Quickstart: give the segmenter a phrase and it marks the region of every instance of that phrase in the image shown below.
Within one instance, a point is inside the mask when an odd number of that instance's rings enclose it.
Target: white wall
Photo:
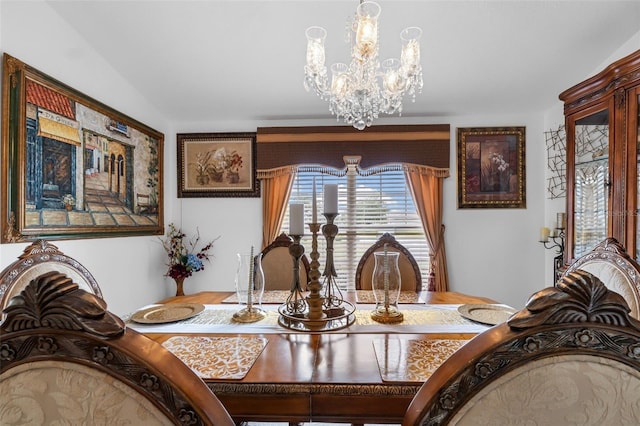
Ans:
[[[166,132],[167,121],[118,74],[61,20],[47,4],[39,2],[3,2],[0,11],[0,52],[9,54],[115,109],[140,121],[161,132]],[[84,264],[96,278],[100,285],[110,309],[120,315],[140,306],[169,295],[169,282],[165,283],[163,250],[155,237],[130,237],[53,242],[64,252]],[[0,268],[12,263],[28,244],[20,243],[0,245]],[[174,197],[165,195],[167,208],[176,202]]]
[[[538,242],[539,227],[549,223],[559,209],[556,204],[547,202],[545,193],[546,153],[543,133],[553,123],[562,123],[562,109],[558,111],[552,98],[549,113],[503,116],[440,117],[436,119],[398,118],[380,120],[379,124],[432,124],[449,123],[451,127],[451,177],[445,181],[444,209],[451,290],[490,297],[520,308],[532,292],[550,284],[550,263],[548,254]],[[333,118],[315,121],[174,123],[170,117],[163,117],[79,37],[43,2],[0,2],[0,51],[8,53],[92,97],[148,125],[165,134],[165,223],[173,221],[190,234],[199,229],[203,241],[220,236],[212,251],[213,257],[206,269],[186,281],[186,293],[204,290],[232,290],[236,264],[235,253],[261,244],[261,200],[254,198],[235,198],[176,199],[176,133],[205,132],[252,131],[261,126],[335,125]],[[526,157],[527,209],[457,209],[456,166],[456,128],[475,126],[526,126]],[[173,293],[173,283],[163,277],[165,256],[156,236],[98,239],[54,242],[61,250],[83,263],[95,276],[101,286],[110,310],[121,315]],[[0,268],[12,263],[27,244],[0,244]]]

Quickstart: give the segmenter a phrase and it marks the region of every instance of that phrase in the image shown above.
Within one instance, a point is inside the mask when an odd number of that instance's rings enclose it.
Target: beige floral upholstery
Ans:
[[[570,425],[591,426],[614,425],[640,425],[640,372],[620,362],[592,356],[570,355],[546,358],[534,361],[516,370],[506,374],[490,384],[471,399],[451,420],[452,425],[464,426],[509,424],[510,425]]]
[[[61,361],[46,361],[24,364],[10,370],[0,376],[0,394],[5,396],[0,399],[0,416],[3,425],[18,425],[31,424],[36,425],[55,424],[64,418],[65,424],[132,425],[172,425],[173,423],[165,414],[131,387],[96,369],[79,364]]]
[[[594,274],[578,269],[563,276],[556,285],[539,291],[530,298],[524,309],[511,316],[509,320],[478,335],[451,355],[424,383],[410,404],[403,421],[403,426],[426,425],[599,425],[640,425],[640,322],[628,314],[630,310],[623,297],[609,289]]]
[[[0,326],[0,424],[5,425],[15,424],[80,425],[204,425],[235,426],[225,408],[204,382],[182,361],[158,343],[126,327],[122,320],[108,311],[104,300],[82,289],[63,273],[49,271],[34,279],[17,295],[10,299],[4,310],[5,317]]]
[[[640,265],[629,256],[623,246],[615,238],[606,238],[589,252],[578,259],[566,269],[565,275],[579,269],[589,272],[597,277],[610,289],[622,295],[629,306],[631,310],[631,316],[640,320]]]

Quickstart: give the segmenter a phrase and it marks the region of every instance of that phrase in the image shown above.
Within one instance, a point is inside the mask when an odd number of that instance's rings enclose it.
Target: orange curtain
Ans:
[[[411,191],[417,211],[421,220],[431,252],[431,270],[435,275],[434,284],[430,283],[428,290],[443,291],[448,291],[448,274],[444,235],[445,227],[443,223],[443,179],[449,176],[449,170],[408,164],[405,167],[405,177]]]
[[[257,176],[261,183],[261,191],[263,203],[263,231],[262,250],[278,236],[284,218],[285,208],[289,199],[294,178],[297,172],[295,167],[287,166],[274,169],[266,170],[257,170]]]

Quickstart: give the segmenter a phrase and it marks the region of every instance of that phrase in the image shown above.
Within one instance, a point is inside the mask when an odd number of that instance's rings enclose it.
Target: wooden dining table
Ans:
[[[402,379],[406,372],[396,371],[399,357],[406,356],[406,344],[436,342],[435,348],[440,348],[439,342],[464,342],[489,327],[471,322],[456,326],[431,327],[414,322],[413,325],[381,325],[353,326],[333,332],[297,332],[275,325],[262,328],[258,325],[240,324],[227,326],[175,324],[165,327],[128,322],[130,327],[165,345],[178,336],[213,339],[257,339],[265,344],[244,376],[238,379],[203,378],[225,406],[235,421],[293,422],[388,423],[400,423],[411,400],[421,385],[421,381]],[[419,297],[420,303],[399,305],[401,311],[427,315],[429,310],[465,304],[495,304],[494,300],[453,292],[420,292]],[[167,298],[157,304],[200,304],[227,312],[240,309],[239,305],[226,303],[234,294],[229,292],[201,292],[196,294]],[[373,305],[355,303],[356,309],[365,318]],[[263,308],[277,314],[277,306],[264,304]]]

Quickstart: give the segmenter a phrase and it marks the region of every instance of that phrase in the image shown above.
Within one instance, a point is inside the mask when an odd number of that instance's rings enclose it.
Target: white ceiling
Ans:
[[[345,26],[358,4],[357,0],[170,1],[50,0],[51,7],[83,37],[127,80],[172,121],[189,122],[228,120],[276,120],[324,118],[328,116],[327,104],[304,90],[302,83],[306,44],[304,33],[307,26],[318,25],[327,28],[327,63],[348,62],[349,47],[344,41]],[[399,33],[406,26],[418,26],[423,29],[422,62],[424,73],[424,90],[415,103],[405,102],[403,116],[426,117],[542,111],[556,104],[559,93],[594,73],[611,54],[640,30],[640,1],[517,1],[420,1],[380,0],[382,10],[380,21],[380,58],[399,57]]]

